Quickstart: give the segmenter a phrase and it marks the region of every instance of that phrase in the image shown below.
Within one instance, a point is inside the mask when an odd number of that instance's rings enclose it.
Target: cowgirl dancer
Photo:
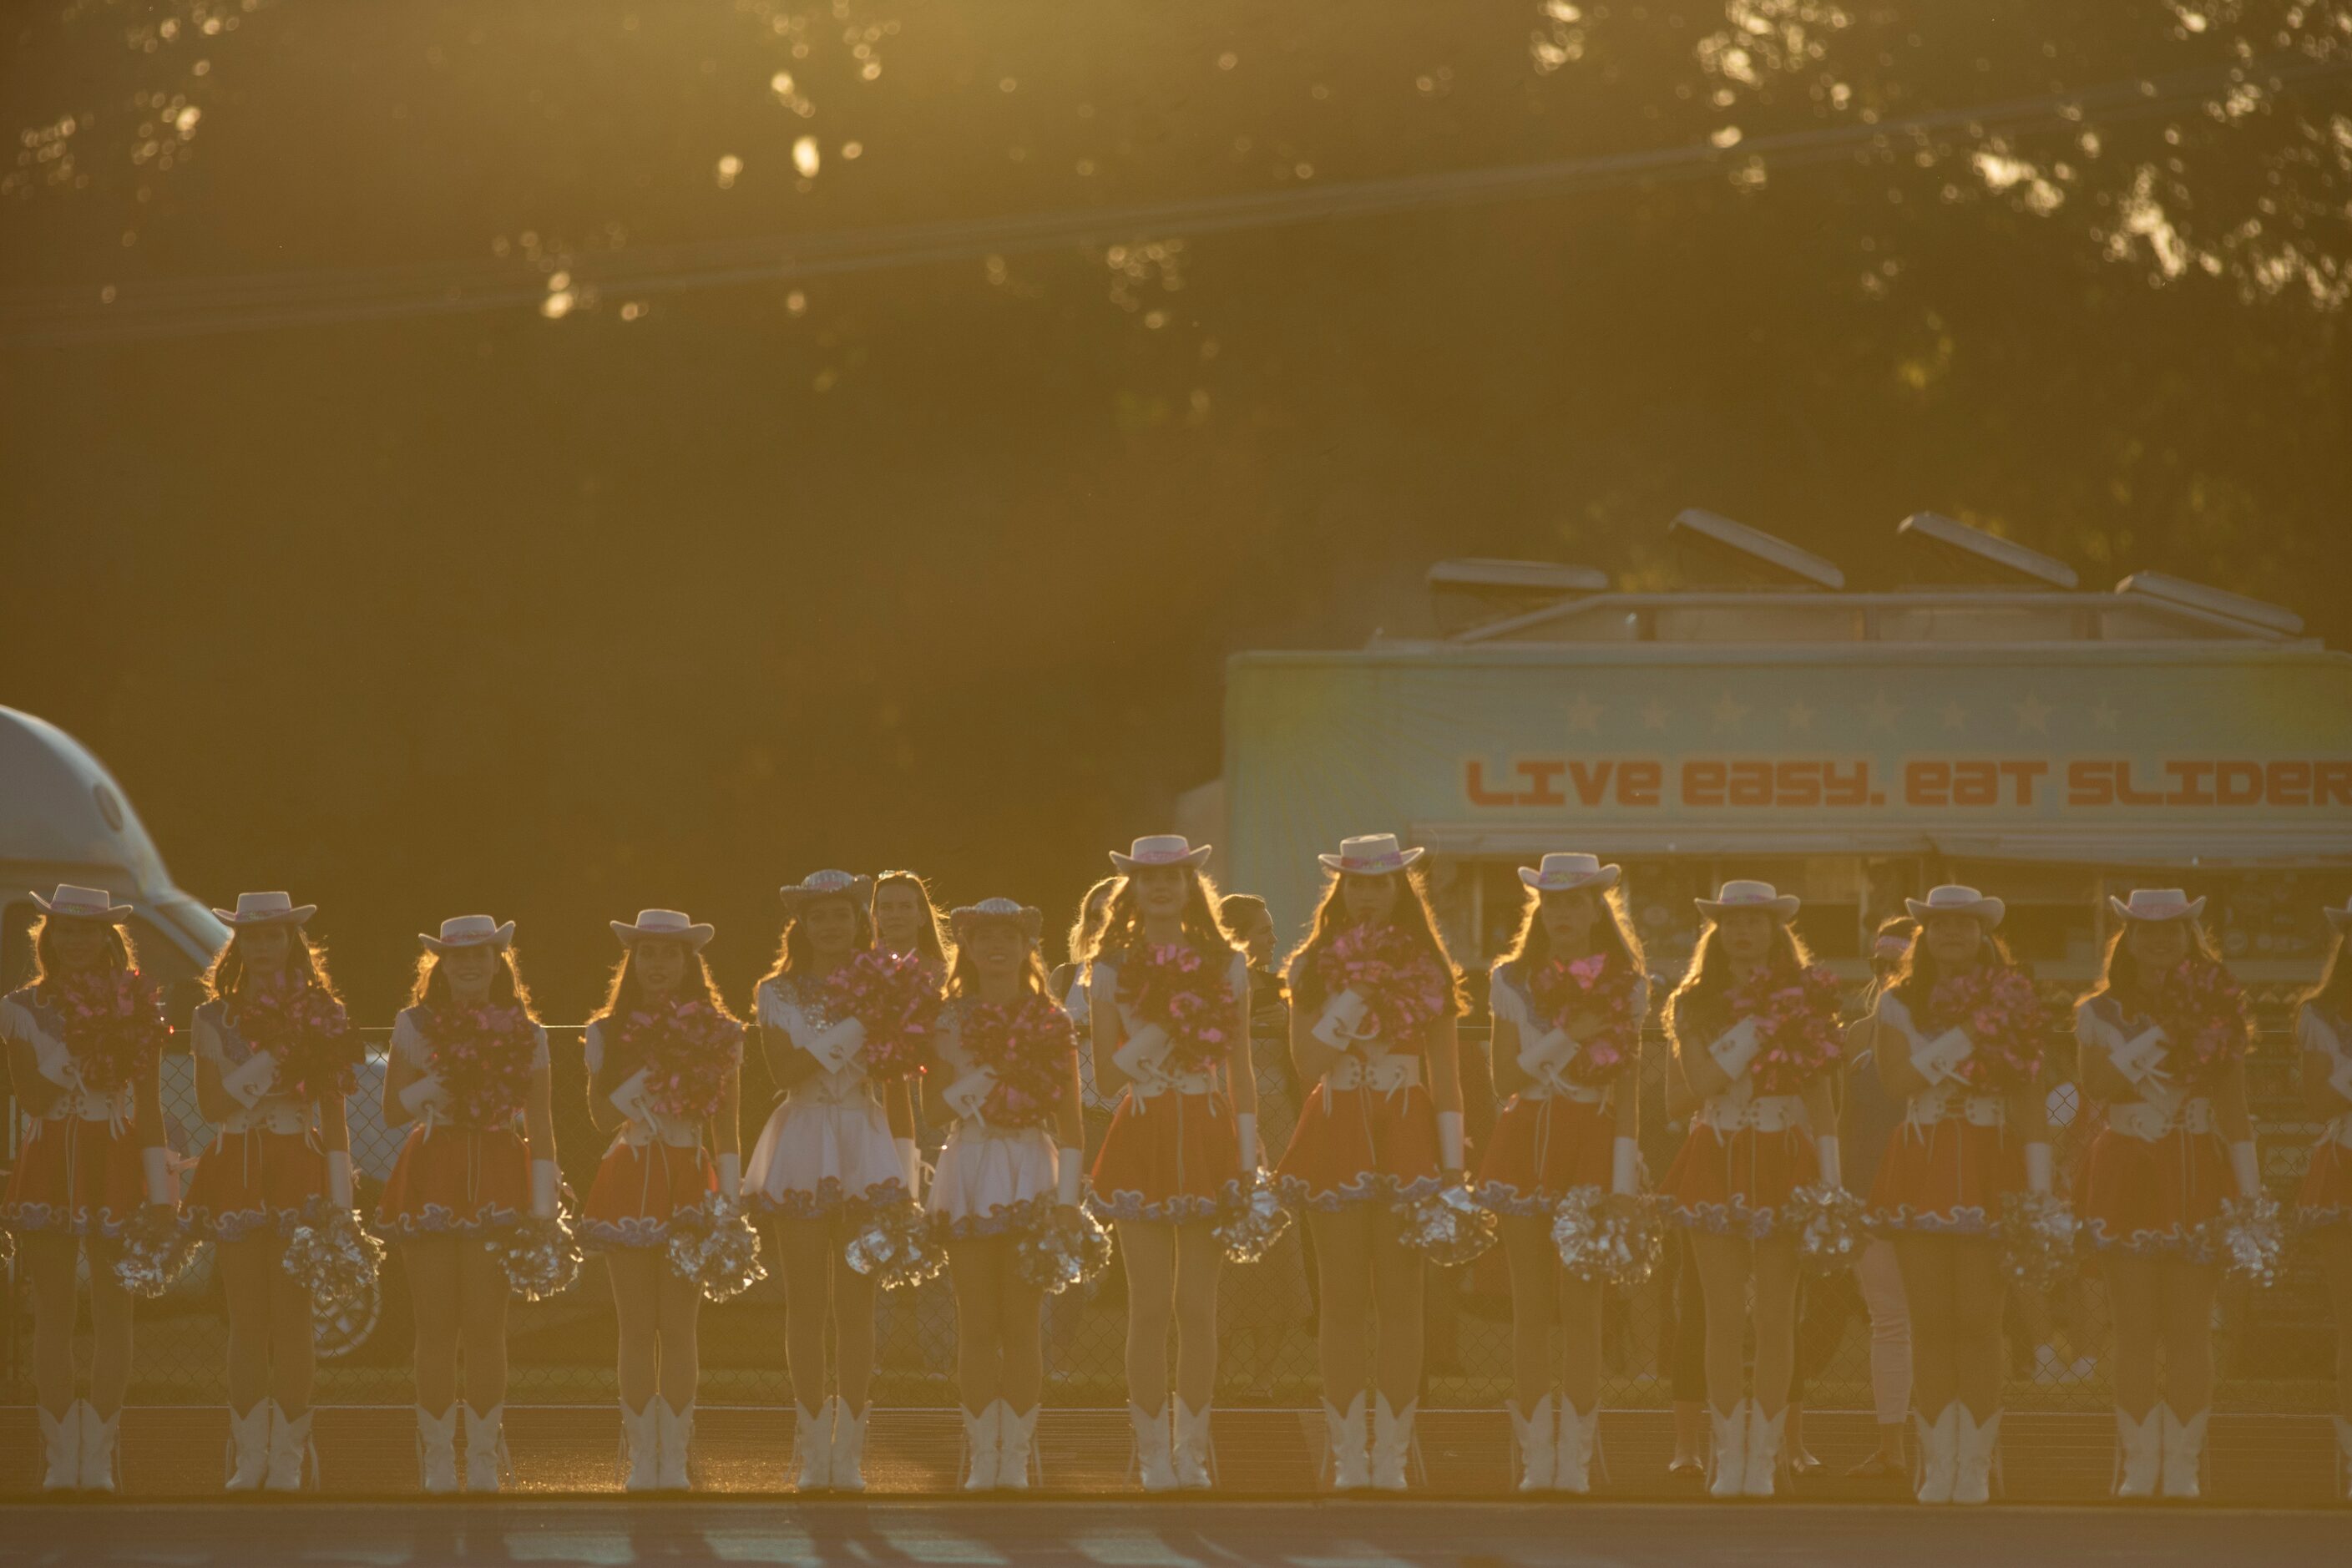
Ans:
[[[384,1124],[393,1129],[414,1121],[381,1197],[377,1224],[399,1243],[413,1300],[420,1483],[428,1494],[459,1489],[455,1450],[457,1360],[462,1346],[465,1367],[465,1490],[495,1493],[510,1469],[502,1427],[509,1289],[498,1245],[526,1212],[542,1219],[557,1215],[560,1184],[553,1135],[548,1047],[510,949],[514,924],[471,914],[448,920],[423,945],[412,1002],[395,1019],[383,1097]]]
[[[1465,1152],[1456,1028],[1462,1008],[1457,971],[1447,955],[1420,881],[1405,874],[1424,851],[1401,848],[1392,835],[1343,839],[1339,854],[1318,856],[1329,874],[1308,939],[1290,958],[1291,1051],[1300,1081],[1315,1085],[1276,1173],[1286,1202],[1307,1208],[1319,1277],[1318,1356],[1336,1489],[1405,1489],[1423,1355],[1423,1260],[1401,1237],[1404,1205],[1463,1178]],[[1326,960],[1392,939],[1410,958],[1398,965],[1400,981],[1427,1004],[1428,1021],[1407,1034],[1386,1033],[1362,992],[1331,984]],[[1380,1324],[1379,1355],[1373,1363],[1364,1310],[1368,1288]],[[1375,1398],[1368,1457],[1365,1389],[1369,1381]]]
[[[2196,1498],[2213,1379],[2210,1321],[2221,1270],[2198,1232],[2230,1194],[2252,1197],[2261,1190],[2242,1064],[2252,1033],[2241,1010],[2223,1019],[2182,1017],[2173,1003],[2180,986],[2226,981],[2214,943],[2198,919],[2205,901],[2175,889],[2137,889],[2125,900],[2107,900],[2121,927],[2107,948],[2101,982],[2076,1007],[2082,1086],[2088,1097],[2105,1103],[2105,1125],[2093,1141],[2076,1180],[2075,1205],[2084,1230],[2105,1263],[2115,1326],[2118,1498]],[[2157,1363],[2160,1346],[2165,1368],[2164,1397],[2158,1397]]]
[[[123,926],[133,911],[101,889],[62,885],[48,900],[31,895],[43,915],[30,933],[36,965],[31,982],[0,1000],[0,1040],[5,1040],[12,1089],[28,1126],[0,1205],[0,1225],[20,1241],[32,1293],[34,1379],[46,1459],[42,1489],[113,1492],[120,1480],[117,1438],[131,1353],[131,1302],[114,1271],[123,1228],[142,1203],[170,1205],[176,1196],[161,1104],[158,1052],[167,1031]],[[92,1346],[89,1397],[77,1399],[74,1352],[77,1273],[86,1247],[90,1291]]]
[[[881,952],[896,955],[917,954],[935,990],[944,985],[948,972],[948,952],[941,929],[941,921],[924,879],[910,870],[885,871],[875,879],[870,908],[874,946]]]
[[[1637,1058],[1649,988],[1641,951],[1618,889],[1622,871],[1589,855],[1546,854],[1539,867],[1518,869],[1527,893],[1519,932],[1494,969],[1490,994],[1495,1092],[1505,1098],[1476,1179],[1478,1201],[1499,1215],[1511,1271],[1515,1401],[1509,1408],[1521,1465],[1519,1490],[1586,1493],[1597,1426],[1604,1289],[1567,1277],[1551,1237],[1552,1215],[1570,1189],[1589,1186],[1624,1199],[1637,1191],[1637,1096],[1617,1090]],[[1555,1409],[1550,1328],[1557,1312],[1567,1337],[1565,1380]]]
[[[1215,1384],[1217,1281],[1222,1257],[1212,1222],[1238,1205],[1257,1165],[1256,1086],[1249,1048],[1247,960],[1233,948],[1217,919],[1214,891],[1200,869],[1211,851],[1173,835],[1135,839],[1129,855],[1110,854],[1122,880],[1112,898],[1087,978],[1096,1088],[1118,1104],[1092,1172],[1095,1212],[1116,1226],[1129,1282],[1126,1364],[1139,1482],[1146,1491],[1211,1486],[1211,1403]],[[1171,1307],[1178,1342],[1171,1446],[1167,1347]]]
[[[227,1311],[230,1438],[226,1490],[294,1491],[317,1479],[317,1454],[310,1439],[314,1331],[310,1293],[281,1266],[286,1237],[307,1210],[319,1203],[346,1215],[353,1208],[352,1174],[344,1096],[352,1087],[361,1047],[304,927],[317,906],[294,906],[285,892],[240,893],[236,909],[213,911],[233,931],[205,979],[210,997],[193,1016],[197,1108],[216,1132],[190,1184],[185,1208],[193,1233],[215,1242]]]
[[[1909,1310],[1922,1503],[1986,1503],[2000,1421],[2003,1280],[1995,1228],[2004,1197],[2020,1191],[2051,1192],[2053,1163],[2045,1117],[2047,1088],[2040,1070],[2049,1021],[1997,932],[2005,905],[1964,886],[1943,886],[1906,903],[1917,927],[1893,982],[1878,996],[1874,1016],[1876,1071],[1886,1094],[1906,1102],[1905,1121],[1882,1161],[1870,1202],[1869,1224],[1894,1239]]]
[[[1827,1059],[1776,1068],[1769,1085],[1758,1082],[1761,1016],[1738,1008],[1742,989],[1768,980],[1796,985],[1811,960],[1791,926],[1801,900],[1757,880],[1726,881],[1717,899],[1694,900],[1708,925],[1665,1012],[1676,1068],[1699,1103],[1688,1137],[1664,1180],[1674,1221],[1686,1229],[1700,1277],[1706,1317],[1706,1371],[1714,1452],[1709,1494],[1717,1498],[1773,1496],[1793,1368],[1799,1245],[1784,1206],[1799,1186],[1839,1180],[1836,1136],[1821,1129],[1834,1128],[1832,1085],[1842,1045],[1833,1016],[1826,1020]],[[1751,1283],[1756,1348],[1753,1394],[1740,1398]]]
[[[789,914],[776,966],[757,988],[756,1014],[771,1074],[785,1092],[755,1143],[747,1169],[751,1206],[774,1217],[787,1294],[787,1357],[796,1407],[799,1489],[863,1491],[862,1455],[875,1352],[876,1293],[868,1278],[847,1266],[843,1250],[863,1215],[877,1206],[911,1201],[918,1193],[919,1164],[906,1084],[877,1082],[866,1074],[858,1020],[833,1017],[824,980],[870,946],[871,878],[824,869],[781,891]],[[826,1399],[824,1342],[828,1314],[835,1331],[837,1394]]]
[[[698,1363],[699,1286],[669,1267],[666,1249],[676,1216],[701,1209],[713,1192],[733,1201],[740,1186],[738,1117],[742,1030],[719,996],[701,952],[714,931],[673,910],[646,910],[632,922],[609,922],[625,949],[603,1011],[587,1027],[584,1050],[590,1117],[597,1127],[616,1131],[591,1189],[581,1229],[584,1243],[605,1252],[618,1326],[617,1383],[622,1408],[626,1490],[688,1490]]]
[[[2297,1016],[2305,1101],[2312,1116],[2325,1124],[2311,1157],[2298,1197],[2298,1226],[2312,1237],[2324,1263],[2336,1330],[2336,1410],[2335,1420],[2342,1496],[2352,1501],[2352,960],[2347,960],[2347,932],[2352,932],[2352,905],[2325,911],[2337,936],[2319,984],[2302,999]]]
[[[934,1046],[940,1072],[925,1078],[934,1113],[953,1122],[934,1173],[927,1208],[947,1238],[958,1325],[958,1381],[968,1453],[965,1490],[1021,1489],[1028,1488],[1043,1374],[1042,1291],[1021,1277],[1015,1250],[1023,1236],[1078,1204],[1083,1162],[1075,1031],[1067,1014],[1051,999],[1039,947],[1041,912],[1005,899],[992,899],[953,911],[956,961]]]

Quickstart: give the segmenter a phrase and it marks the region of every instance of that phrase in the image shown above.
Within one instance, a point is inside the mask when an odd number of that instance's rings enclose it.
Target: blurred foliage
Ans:
[[[1,697],[73,729],[118,769],[192,890],[286,885],[310,900],[365,1013],[389,1010],[416,929],[465,909],[515,916],[551,1015],[581,1016],[608,957],[597,921],[664,902],[720,923],[715,957],[739,1001],[774,938],[773,886],[818,865],[926,869],[959,901],[1001,890],[1060,908],[1218,761],[1221,658],[1243,647],[1342,643],[1419,624],[1419,570],[1444,553],[1570,558],[1661,583],[1663,521],[1698,504],[1791,536],[1875,583],[1898,574],[1893,522],[1934,509],[2053,551],[2097,583],[2149,565],[2289,603],[2344,644],[2352,417],[2345,327],[2352,202],[2352,9],[2338,0],[1980,7],[1776,0],[1599,5],[880,0],[324,5],[246,0],[47,0],[1,21],[0,119],[20,134],[0,180]],[[1429,199],[1360,218],[1251,226],[1023,244],[1015,219],[1412,175],[1433,176]],[[711,284],[713,258],[920,223],[1003,248]],[[26,324],[192,279],[168,334],[44,343]],[[1518,200],[1458,200],[1477,170],[1657,153],[1653,168]],[[289,325],[317,298],[404,300]],[[482,277],[520,281],[495,309],[454,304]]]

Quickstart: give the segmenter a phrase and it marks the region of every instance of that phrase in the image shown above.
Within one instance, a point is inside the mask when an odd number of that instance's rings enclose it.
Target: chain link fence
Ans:
[[[2227,1285],[2217,1310],[2222,1410],[2313,1411],[2331,1408],[2331,1338],[2325,1291],[2308,1250],[2291,1247],[2283,1282],[2267,1292]],[[1295,1226],[1268,1258],[1223,1273],[1220,1310],[1220,1403],[1307,1407],[1318,1398],[1314,1265],[1303,1226]],[[2084,1266],[2048,1291],[2012,1290],[2007,1312],[2013,1404],[2021,1408],[2104,1410],[2111,1405],[2105,1293],[2095,1267]],[[1428,1271],[1426,1406],[1494,1406],[1509,1390],[1511,1306],[1500,1247],[1467,1268]],[[593,1253],[577,1288],[557,1300],[512,1307],[509,1400],[527,1405],[612,1401],[614,1322],[602,1266]],[[166,1297],[139,1305],[132,1403],[210,1405],[222,1399],[226,1325],[208,1247]],[[1643,1288],[1610,1295],[1604,1328],[1604,1404],[1616,1408],[1658,1408],[1699,1391],[1675,1384],[1677,1347],[1697,1331],[1676,1245]],[[412,1321],[396,1247],[374,1311],[321,1324],[318,1400],[329,1404],[407,1404]],[[740,1298],[706,1310],[701,1332],[705,1403],[783,1405],[793,1397],[783,1356],[785,1297],[773,1276]],[[1050,1300],[1046,1322],[1047,1401],[1064,1406],[1123,1405],[1124,1280],[1117,1266],[1090,1289]],[[955,1314],[947,1279],[881,1297],[876,1400],[889,1406],[951,1404]],[[1803,1399],[1814,1408],[1869,1408],[1869,1323],[1855,1282],[1841,1277],[1807,1283],[1799,1354]],[[2249,1070],[2267,1184],[2289,1201],[2317,1127],[2302,1112],[2285,992],[2262,996],[2262,1041]],[[584,1194],[606,1144],[588,1121],[579,1029],[553,1029],[557,1140],[567,1183]],[[385,1031],[373,1031],[365,1079],[351,1104],[354,1158],[368,1210],[399,1149],[377,1111]],[[1641,1084],[1643,1157],[1652,1173],[1663,1172],[1685,1131],[1664,1115],[1666,1041],[1654,1029],[1646,1039]],[[1300,1103],[1280,1038],[1259,1043],[1263,1137],[1278,1155]],[[183,1152],[203,1149],[210,1136],[196,1110],[189,1057],[165,1058],[165,1106]],[[12,1266],[5,1379],[7,1402],[29,1404],[29,1300]],[[1472,1138],[1493,1120],[1481,1029],[1465,1029],[1465,1075]],[[756,1051],[746,1064],[744,1146],[748,1148],[774,1099]],[[2061,1093],[2060,1178],[2089,1140],[2096,1112],[2075,1116]],[[1089,1109],[1089,1144],[1097,1144],[1108,1117]]]

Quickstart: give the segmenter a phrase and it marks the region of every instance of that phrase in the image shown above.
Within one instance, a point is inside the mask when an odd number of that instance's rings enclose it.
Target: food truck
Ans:
[[[1431,569],[1435,636],[1376,638],[1359,649],[1241,653],[1229,661],[1223,778],[1185,797],[1182,826],[1218,844],[1223,885],[1265,895],[1286,937],[1303,931],[1320,885],[1315,854],[1350,834],[1392,830],[1430,849],[1433,892],[1450,942],[1474,973],[1508,941],[1522,895],[1514,869],[1549,849],[1584,849],[1618,862],[1654,969],[1675,972],[1696,934],[1692,900],[1727,876],[1760,877],[1805,898],[1801,931],[1825,963],[1859,978],[1874,923],[1939,881],[1973,883],[2009,900],[2005,936],[2045,981],[2089,980],[2107,933],[2104,894],[2153,882],[2210,895],[2209,917],[2242,981],[2299,983],[2315,976],[2328,938],[2320,906],[2352,891],[2352,656],[2320,646],[2288,610],[2148,571],[2087,591],[2065,564],[1948,519],[1920,513],[1899,527],[1914,581],[1883,590],[1851,590],[1836,565],[1789,542],[1706,512],[1685,512],[1669,533],[1692,556],[1694,586],[1672,592],[1621,592],[1601,573],[1545,563],[1456,560]]]

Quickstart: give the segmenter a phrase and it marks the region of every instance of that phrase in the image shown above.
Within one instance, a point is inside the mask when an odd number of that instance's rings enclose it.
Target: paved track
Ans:
[[[2037,1508],[1954,1511],[1894,1507],[1538,1505],[1423,1502],[967,1503],[560,1502],[512,1499],[475,1502],[33,1505],[0,1509],[0,1564],[91,1568],[433,1568],[442,1564],[528,1563],[536,1565],[909,1563],[960,1568],[1064,1563],[1098,1568],[1212,1568],[1263,1563],[1296,1568],[1538,1565],[1565,1568],[1704,1563],[1976,1568],[2043,1562],[2098,1564],[2343,1564],[2352,1558],[2352,1512]]]

